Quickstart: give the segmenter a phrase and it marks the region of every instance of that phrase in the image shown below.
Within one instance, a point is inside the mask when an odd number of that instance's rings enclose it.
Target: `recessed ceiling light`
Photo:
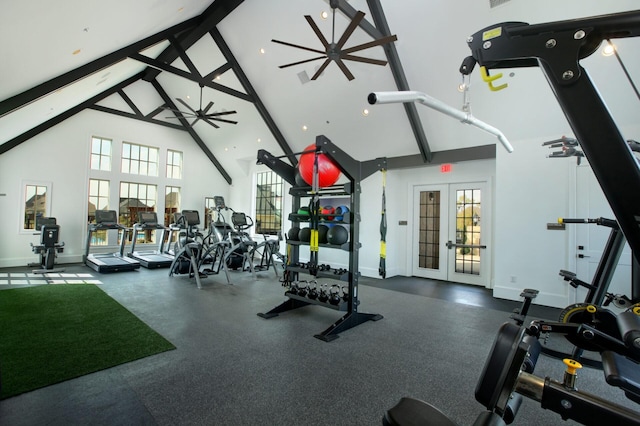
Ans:
[[[614,54],[615,52],[615,47],[613,44],[609,43],[602,48],[602,55],[605,56],[610,56]]]
[[[220,80],[221,79],[221,75],[217,75],[215,78],[215,80]]]
[[[369,110],[365,108],[364,110],[363,108],[362,115],[366,117],[367,116],[369,115]]]
[[[463,92],[465,91],[467,87],[465,83],[460,83],[457,88],[457,89],[459,92]]]
[[[74,55],[76,55],[80,53],[81,51],[81,49],[77,49],[71,53]]]
[[[260,48],[259,52],[261,53],[259,54],[265,54],[265,50],[264,48]]]
[[[257,138],[257,143],[260,143],[261,142],[261,138]]]
[[[327,11],[322,11],[320,16],[321,16],[322,19],[327,19],[329,15]]]
[[[307,131],[308,129],[309,128],[305,125],[303,125],[302,128],[303,131]]]
[[[183,12],[184,8],[185,7],[181,7],[177,10],[180,14],[180,12]]]
[[[225,147],[224,150],[227,151],[228,151],[228,147]]]

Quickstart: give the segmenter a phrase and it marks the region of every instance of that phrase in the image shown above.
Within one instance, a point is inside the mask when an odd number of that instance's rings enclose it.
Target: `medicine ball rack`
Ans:
[[[348,282],[348,293],[339,303],[335,304],[297,295],[289,291],[284,292],[287,300],[265,313],[257,313],[261,317],[267,319],[277,316],[281,313],[309,305],[317,305],[347,313],[322,332],[313,336],[319,339],[328,342],[338,338],[340,333],[368,321],[378,321],[384,317],[379,314],[363,313],[359,311],[358,284],[360,273],[358,268],[360,243],[359,236],[361,181],[375,172],[386,169],[386,159],[378,159],[361,162],[354,159],[339,148],[323,135],[318,135],[316,139],[316,155],[323,154],[330,158],[348,180],[346,183],[320,188],[311,186],[300,187],[295,183],[296,168],[284,162],[278,157],[272,155],[265,150],[258,150],[257,164],[264,164],[279,175],[292,186],[289,192],[293,198],[292,208],[295,213],[299,210],[302,198],[311,198],[309,216],[290,213],[289,218],[293,226],[297,226],[302,222],[309,222],[311,230],[317,234],[318,226],[328,215],[319,214],[319,200],[323,197],[349,196],[349,212],[340,223],[348,226],[350,239],[343,245],[320,244],[312,242],[287,241],[289,257],[285,266],[285,276],[289,275],[290,281],[296,281],[300,274],[307,274],[317,278],[338,280]],[[318,248],[338,249],[349,251],[349,270],[326,269],[326,265],[318,265]],[[300,246],[310,246],[310,261],[305,264],[299,263],[299,254]],[[317,183],[317,168],[313,167],[315,171]]]

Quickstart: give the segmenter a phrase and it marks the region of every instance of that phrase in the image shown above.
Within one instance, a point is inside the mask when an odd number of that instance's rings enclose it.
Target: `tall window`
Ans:
[[[36,230],[36,220],[40,217],[47,217],[49,213],[50,200],[47,200],[47,196],[49,192],[49,185],[44,183],[27,183],[22,187],[24,188],[23,197],[23,230]]]
[[[256,204],[255,225],[256,233],[274,235],[281,231],[282,227],[283,179],[273,171],[257,172],[256,179],[257,188],[256,193]]]
[[[88,223],[95,223],[95,214],[96,210],[109,210],[109,196],[110,180],[89,179],[89,186],[88,211]],[[107,245],[107,230],[99,230],[92,233],[91,242],[92,245]]]
[[[122,173],[125,173],[148,176],[158,176],[158,162],[159,152],[158,148],[151,147],[124,142],[122,143],[122,158],[121,169]]]
[[[180,187],[170,186],[165,186],[165,201],[164,224],[165,226],[169,226],[173,221],[173,214],[180,211]]]
[[[112,140],[93,136],[92,138],[90,167],[93,170],[111,171],[112,147]]]
[[[120,186],[119,223],[127,227],[131,227],[137,222],[138,218],[137,214],[141,211],[155,211],[155,207],[157,202],[157,189],[156,185],[140,184],[142,183],[121,182]]]
[[[182,152],[171,150],[167,150],[167,160],[166,177],[173,179],[182,179]]]

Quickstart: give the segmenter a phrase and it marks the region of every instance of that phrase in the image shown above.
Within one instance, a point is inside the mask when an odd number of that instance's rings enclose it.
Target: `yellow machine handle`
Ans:
[[[496,80],[502,78],[503,74],[499,73],[493,76],[489,75],[486,67],[482,66],[480,68],[480,74],[483,81],[487,83],[490,90],[493,91],[498,91],[506,88],[509,86],[506,83],[498,86],[494,86],[493,83]]]

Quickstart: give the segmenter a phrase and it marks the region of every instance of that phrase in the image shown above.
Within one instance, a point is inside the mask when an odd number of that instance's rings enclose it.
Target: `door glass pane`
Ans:
[[[419,268],[439,269],[440,253],[439,237],[440,233],[440,191],[420,191],[420,198],[419,239]]]
[[[465,189],[456,191],[456,244],[460,245],[477,246],[481,245],[481,189]],[[456,247],[455,254],[455,272],[474,275],[480,275],[480,268],[481,252],[479,248],[475,247],[466,247]]]

